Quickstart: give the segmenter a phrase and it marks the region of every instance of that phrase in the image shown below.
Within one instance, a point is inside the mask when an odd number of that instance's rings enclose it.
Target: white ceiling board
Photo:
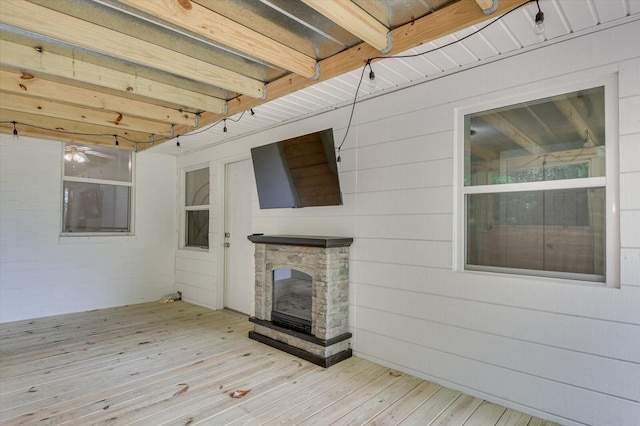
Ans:
[[[572,33],[594,26],[598,23],[595,13],[595,7],[591,0],[582,0],[578,1],[572,0],[559,0],[560,7],[564,12],[570,25]],[[619,0],[612,0],[612,5]]]
[[[600,22],[603,23],[609,22],[626,16],[627,12],[627,5],[625,0],[593,0],[594,2],[595,9],[598,15]],[[640,1],[635,0],[636,3],[640,3]]]
[[[499,53],[497,49],[487,41],[484,35],[480,32],[465,39],[460,42],[479,60],[486,59],[494,56]],[[478,26],[473,26],[459,33],[459,40],[477,30]]]
[[[307,94],[308,93],[312,96],[322,99],[327,107],[331,106],[335,104],[343,101],[343,98],[335,94],[332,86],[324,83],[320,83],[305,89]]]
[[[438,45],[434,42],[430,43],[427,43],[415,49],[420,53],[424,53],[424,57],[434,64],[441,72],[455,68],[459,66],[447,53],[446,48],[440,50]]]
[[[424,76],[440,74],[443,71],[438,67],[431,61],[430,61],[426,55],[420,55],[417,49],[412,49],[403,53],[413,55],[419,55],[414,57],[401,59],[406,61],[411,67],[419,72],[421,76],[418,78],[424,78]],[[390,59],[385,62],[394,62]]]
[[[436,40],[433,44],[438,47],[445,46],[442,51],[453,61],[459,66],[475,62],[477,62],[479,58],[475,55],[462,43],[457,41],[461,38],[452,35]]]
[[[521,47],[518,42],[511,33],[511,31],[505,26],[503,22],[499,21],[482,30],[482,34],[491,45],[501,54],[509,53],[518,49]]]
[[[373,65],[377,80],[388,82],[388,87],[395,87],[423,77],[425,74],[420,73],[416,68],[409,64],[409,61],[402,59],[395,59],[391,60],[381,61]],[[377,86],[384,87],[379,81]],[[393,64],[389,63],[393,60]]]

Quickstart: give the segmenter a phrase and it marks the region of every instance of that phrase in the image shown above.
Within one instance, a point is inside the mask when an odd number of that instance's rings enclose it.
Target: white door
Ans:
[[[254,315],[254,273],[253,244],[246,237],[251,234],[252,198],[254,182],[251,160],[246,160],[226,164],[225,213],[225,307],[249,315]]]

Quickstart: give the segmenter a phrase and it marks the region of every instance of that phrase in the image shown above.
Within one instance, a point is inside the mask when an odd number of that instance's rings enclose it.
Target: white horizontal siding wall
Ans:
[[[8,135],[0,135],[0,322],[62,314],[157,300],[173,291],[174,273],[175,210],[175,173],[176,161],[174,157],[150,153],[142,153],[136,156],[135,219],[135,236],[91,237],[60,237],[61,221],[61,207],[62,143],[55,141],[48,141],[23,137],[16,140]]]
[[[638,194],[638,156],[621,168],[622,285],[618,290],[552,281],[473,273],[452,273],[453,226],[446,227],[446,217],[452,221],[454,166],[454,108],[517,90],[535,90],[574,76],[619,74],[621,157],[639,143],[640,48],[629,43],[640,30],[638,22],[626,26],[541,49],[431,82],[358,105],[357,145],[358,192],[352,276],[354,316],[354,349],[358,355],[401,368],[459,389],[564,423],[608,424],[640,424],[640,279],[638,267],[640,224]],[[411,146],[411,152],[403,152],[403,146]]]
[[[350,267],[350,316],[355,354],[505,405],[566,424],[640,425],[640,194],[640,47],[635,41],[640,33],[640,22],[634,22],[542,48],[359,103],[343,151],[339,172],[346,205],[339,207],[260,211],[254,199],[253,232],[290,234],[354,236]],[[621,288],[609,288],[533,278],[453,271],[453,254],[458,241],[454,241],[454,108],[507,91],[530,90],[585,75],[609,75],[617,72],[619,81]],[[205,158],[219,165],[248,155],[251,147],[333,126],[338,144],[344,135],[350,109],[344,108],[207,149],[178,160],[186,167]],[[212,199],[223,201],[221,190],[212,192]]]

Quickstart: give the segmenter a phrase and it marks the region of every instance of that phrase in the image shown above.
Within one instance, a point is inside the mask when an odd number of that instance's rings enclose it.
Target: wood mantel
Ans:
[[[326,248],[341,247],[349,247],[353,242],[353,238],[347,237],[325,236],[307,236],[285,235],[273,235],[253,234],[247,237],[251,242],[258,244],[267,244],[288,245],[314,247],[322,247]]]

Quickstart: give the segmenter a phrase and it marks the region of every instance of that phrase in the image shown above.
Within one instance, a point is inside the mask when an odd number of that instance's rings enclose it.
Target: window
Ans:
[[[533,100],[482,110],[475,109],[461,114],[464,125],[464,156],[461,189],[463,248],[464,269],[552,277],[585,281],[616,283],[617,221],[615,214],[615,184],[617,147],[611,136],[612,121],[610,112],[612,85],[606,82],[572,91]]]
[[[131,232],[133,176],[133,151],[99,147],[88,147],[66,143],[63,158],[64,167],[63,174],[63,198],[62,231],[63,235],[78,234],[119,234]]]
[[[185,247],[208,248],[209,244],[208,240],[209,236],[209,167],[186,172],[185,177],[185,238],[184,243]]]

